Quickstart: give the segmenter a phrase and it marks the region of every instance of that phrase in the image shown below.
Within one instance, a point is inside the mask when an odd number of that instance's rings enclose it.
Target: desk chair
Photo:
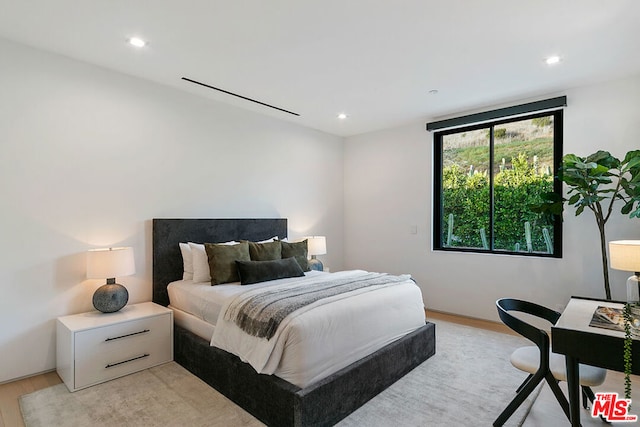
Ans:
[[[559,381],[566,381],[566,369],[565,356],[551,352],[549,337],[546,331],[530,324],[514,316],[508,312],[521,312],[544,319],[554,325],[559,318],[560,313],[534,303],[515,299],[503,298],[496,302],[498,313],[503,323],[516,332],[533,342],[535,346],[520,347],[511,354],[511,362],[513,366],[530,374],[518,388],[515,397],[493,423],[494,426],[502,426],[542,380],[546,380],[568,419],[570,418],[568,402],[558,384]],[[603,384],[607,370],[586,365],[579,365],[580,381],[583,398],[583,406],[587,408],[587,399],[593,403],[594,395],[590,387]]]

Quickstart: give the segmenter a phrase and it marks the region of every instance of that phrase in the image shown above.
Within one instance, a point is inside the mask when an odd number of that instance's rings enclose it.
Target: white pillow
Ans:
[[[266,243],[273,242],[277,240],[278,240],[278,236],[275,236],[269,239],[257,242],[255,243]]]
[[[194,273],[193,272],[193,261],[192,252],[188,243],[179,243],[180,248],[183,260],[183,280],[193,280]]]
[[[193,266],[193,280],[195,283],[206,282],[211,282],[210,269],[207,255],[204,244],[198,244],[190,242],[188,244],[191,250]],[[235,240],[219,244],[230,245],[239,244]]]

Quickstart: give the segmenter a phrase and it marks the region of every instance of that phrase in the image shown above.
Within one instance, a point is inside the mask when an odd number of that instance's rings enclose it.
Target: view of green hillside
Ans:
[[[513,141],[506,144],[496,143],[494,157],[496,160],[494,167],[494,173],[498,173],[501,163],[501,159],[505,159],[505,165],[508,169],[512,167],[512,159],[517,158],[519,154],[524,154],[531,162],[537,156],[538,165],[545,170],[548,165],[553,171],[553,140],[549,137],[539,138],[529,141]],[[452,164],[457,164],[462,168],[466,170],[471,166],[480,171],[485,170],[489,162],[489,155],[488,146],[472,146],[453,148],[444,151],[445,165]]]

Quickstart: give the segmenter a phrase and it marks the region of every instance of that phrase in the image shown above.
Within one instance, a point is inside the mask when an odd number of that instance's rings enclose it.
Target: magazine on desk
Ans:
[[[623,309],[602,306],[598,306],[595,310],[589,326],[615,330],[624,332],[624,324]]]

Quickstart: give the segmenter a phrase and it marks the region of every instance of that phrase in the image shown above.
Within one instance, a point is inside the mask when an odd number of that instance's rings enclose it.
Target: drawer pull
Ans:
[[[106,369],[120,365],[126,363],[130,362],[147,357],[151,354],[144,354],[140,356],[139,356],[123,361],[111,364],[106,365],[105,367]]]
[[[149,329],[145,329],[145,330],[140,331],[124,335],[110,338],[105,339],[105,343],[106,342],[123,338],[136,335],[146,333],[151,331]]]

